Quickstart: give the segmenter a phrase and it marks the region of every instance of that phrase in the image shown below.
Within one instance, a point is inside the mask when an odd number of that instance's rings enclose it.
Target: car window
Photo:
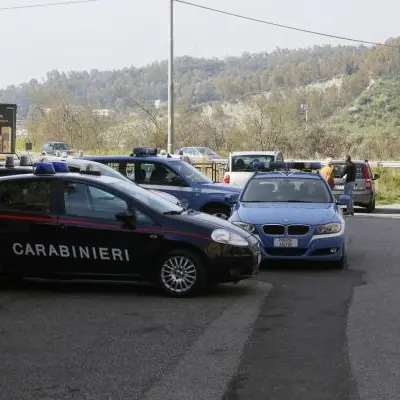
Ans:
[[[76,216],[103,219],[110,219],[115,220],[115,215],[120,212],[126,212],[129,208],[127,202],[109,192],[87,184],[67,181],[68,182],[64,182],[64,192],[65,214],[71,216]]]
[[[163,164],[159,163],[153,163],[144,162],[140,163],[137,163],[135,171],[135,183],[147,184],[151,185],[174,186],[186,186],[185,181],[175,172],[167,166]]]
[[[205,155],[216,155],[216,153],[210,149],[208,148],[197,148],[197,150],[198,150],[200,154]]]
[[[232,156],[232,163],[231,161],[232,168],[232,172],[254,172],[253,166],[252,168],[253,163],[260,162],[274,162],[274,155],[238,155],[236,156]]]
[[[31,180],[27,181],[17,180],[16,181],[0,182],[0,208],[3,210],[24,211],[45,213],[49,213],[51,210],[51,181],[47,180]]]
[[[343,174],[343,170],[344,170],[345,165],[344,163],[342,164],[335,164],[333,165],[334,169],[334,178],[341,178]],[[355,164],[356,166],[356,179],[362,179],[364,178],[363,165],[364,164]]]
[[[325,183],[320,179],[285,178],[264,178],[266,179],[257,178],[250,181],[243,194],[242,199],[243,202],[295,202],[318,203],[327,203],[332,202],[332,198]]]
[[[201,184],[211,184],[214,182],[210,178],[188,163],[184,161],[176,160],[171,162],[171,165],[176,172],[181,176],[186,178],[186,180],[192,183]]]

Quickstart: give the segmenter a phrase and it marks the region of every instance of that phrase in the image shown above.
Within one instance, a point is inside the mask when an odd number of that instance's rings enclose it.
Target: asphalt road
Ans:
[[[170,400],[253,400],[400,400],[400,242],[400,209],[385,209],[371,216],[363,214],[348,218],[347,232],[348,270],[337,271],[316,266],[270,265],[262,270],[257,280],[223,286],[200,298],[181,300],[162,297],[153,289],[143,285],[37,282],[29,282],[12,287],[0,286],[0,400],[62,400],[66,399],[91,400]]]

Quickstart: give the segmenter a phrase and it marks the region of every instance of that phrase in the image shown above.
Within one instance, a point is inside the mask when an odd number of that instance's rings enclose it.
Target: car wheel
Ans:
[[[229,219],[231,213],[228,207],[221,206],[219,205],[214,205],[216,206],[212,206],[206,207],[201,211],[206,213],[217,217],[225,220]]]
[[[158,267],[158,283],[161,289],[167,294],[174,297],[188,297],[199,293],[204,289],[206,282],[206,272],[203,264],[199,256],[189,251],[183,249],[181,250],[175,250],[162,257]]]
[[[375,197],[368,205],[366,209],[368,213],[372,213],[375,209],[376,205],[375,204]]]

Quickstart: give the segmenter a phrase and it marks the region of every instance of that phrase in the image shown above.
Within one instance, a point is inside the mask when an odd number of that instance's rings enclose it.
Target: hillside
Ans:
[[[372,48],[348,46],[326,46],[295,50],[278,49],[271,53],[247,54],[222,60],[185,57],[178,58],[175,63],[176,103],[175,146],[204,145],[225,153],[233,149],[269,149],[278,148],[288,155],[299,157],[341,156],[345,152],[351,152],[354,156],[385,159],[400,159],[400,37],[386,42],[394,47],[382,46]],[[35,144],[50,138],[69,140],[75,147],[97,151],[124,151],[135,145],[152,145],[165,148],[167,126],[166,111],[162,103],[167,101],[167,63],[163,61],[141,68],[128,68],[112,71],[68,72],[51,71],[44,82],[32,81],[0,91],[0,102],[16,102],[19,106],[19,118],[28,120],[27,128],[29,139]],[[106,119],[100,118],[92,111],[96,108],[108,108],[111,114]],[[161,100],[161,107],[155,107],[155,100]]]
[[[337,47],[326,46],[295,50],[286,50],[278,49],[272,53],[244,54],[240,57],[231,57],[223,60],[183,57],[175,59],[175,76],[177,101],[178,105],[190,106],[219,100],[234,101],[245,93],[256,90],[275,90],[279,88],[289,88],[318,81],[331,79],[344,73],[352,73],[357,70],[367,49],[363,47],[341,46]],[[10,86],[0,91],[0,102],[16,102],[20,109],[20,118],[25,118],[39,88],[47,94],[72,97],[77,103],[89,103],[98,108],[116,109],[123,113],[136,109],[135,100],[153,104],[155,100],[167,101],[167,61],[161,61],[142,68],[126,68],[121,70],[80,72],[74,71],[66,73],[57,71],[48,72],[45,82],[35,80],[16,86]]]

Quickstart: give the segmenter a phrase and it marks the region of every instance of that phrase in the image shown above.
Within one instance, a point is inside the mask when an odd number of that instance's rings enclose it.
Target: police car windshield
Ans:
[[[177,160],[178,161],[173,161],[169,164],[179,175],[185,178],[189,181],[193,183],[201,184],[205,184],[214,183],[211,179],[202,173],[197,169],[189,164],[183,161]]]
[[[232,168],[232,172],[254,172],[252,165],[254,163],[261,162],[265,163],[274,161],[274,155],[261,155],[253,154],[251,155],[241,155],[233,156],[231,162]]]
[[[137,185],[134,185],[129,181],[120,180],[112,185],[116,187],[133,196],[136,200],[152,209],[157,212],[162,214],[174,212],[181,213],[185,210],[182,207],[178,206],[174,203],[167,200],[161,196],[153,193]]]
[[[306,203],[329,203],[333,201],[331,196],[325,184],[321,179],[293,178],[255,178],[250,181],[243,194],[241,202],[283,202]]]

